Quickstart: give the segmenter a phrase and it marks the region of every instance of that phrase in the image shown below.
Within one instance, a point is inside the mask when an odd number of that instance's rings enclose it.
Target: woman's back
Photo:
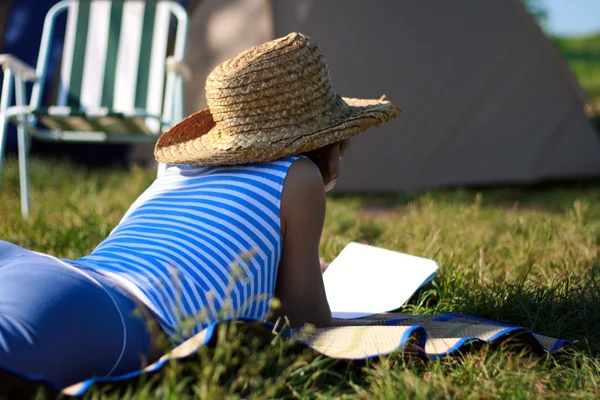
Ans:
[[[111,277],[137,296],[154,312],[164,329],[172,336],[188,317],[195,318],[195,333],[219,317],[239,316],[262,319],[269,309],[269,299],[273,296],[282,243],[280,219],[280,204],[284,181],[289,167],[299,156],[293,156],[269,163],[238,166],[204,167],[172,166],[148,188],[133,204],[117,227],[91,254],[71,263],[83,268],[91,269]]]

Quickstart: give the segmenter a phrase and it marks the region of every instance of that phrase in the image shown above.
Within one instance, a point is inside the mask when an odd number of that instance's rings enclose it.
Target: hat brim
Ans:
[[[172,127],[160,137],[156,144],[154,153],[157,161],[167,164],[186,165],[230,165],[267,162],[317,149],[352,137],[395,118],[401,113],[400,109],[388,101],[350,98],[342,98],[349,107],[350,112],[338,121],[331,122],[325,126],[305,132],[300,135],[283,135],[273,140],[253,143],[241,147],[239,143],[233,144],[228,136],[223,134],[213,119],[209,109],[204,109],[189,116]]]

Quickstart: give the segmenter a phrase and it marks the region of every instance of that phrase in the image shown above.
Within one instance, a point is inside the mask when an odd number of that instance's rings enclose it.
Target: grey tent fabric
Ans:
[[[343,168],[336,192],[411,192],[447,186],[538,182],[550,179],[567,179],[600,176],[600,139],[584,113],[585,94],[564,62],[518,0],[431,0],[425,1],[297,0],[275,1],[251,0],[205,0],[192,15],[188,60],[195,76],[187,86],[187,114],[205,106],[203,87],[206,76],[214,66],[247,47],[297,30],[316,40],[326,57],[334,86],[342,96],[379,98],[382,94],[406,111],[399,118],[355,139],[343,162]]]

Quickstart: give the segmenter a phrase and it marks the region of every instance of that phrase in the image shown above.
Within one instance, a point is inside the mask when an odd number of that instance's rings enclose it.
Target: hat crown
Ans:
[[[315,43],[311,41],[309,37],[301,33],[293,32],[283,37],[258,45],[252,47],[242,52],[236,56],[220,64],[211,72],[207,78],[207,82],[212,82],[225,81],[238,78],[247,73],[257,73],[265,67],[270,68],[285,68],[285,67],[290,58],[278,59],[287,54],[292,58],[300,58],[307,55],[323,60],[323,56]],[[261,63],[266,64],[261,67]],[[297,54],[300,50],[301,54]]]
[[[327,113],[343,114],[346,109],[345,104],[333,89],[324,57],[316,44],[303,34],[295,32],[284,37],[251,48],[216,67],[207,78],[206,85],[207,104],[214,119],[224,132],[237,133],[258,130],[257,124],[266,125],[272,128],[305,122]]]

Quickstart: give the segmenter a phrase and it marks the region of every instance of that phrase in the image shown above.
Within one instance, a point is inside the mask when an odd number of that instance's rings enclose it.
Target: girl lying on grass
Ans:
[[[89,254],[77,260],[60,259],[0,241],[0,368],[24,378],[43,379],[59,389],[90,377],[114,376],[136,370],[160,356],[159,336],[165,334],[173,344],[183,341],[218,319],[240,317],[261,320],[285,316],[293,328],[309,323],[323,327],[330,323],[331,315],[324,290],[319,258],[319,245],[325,214],[325,192],[335,185],[340,159],[349,138],[396,117],[401,111],[388,101],[341,98],[332,89],[324,59],[315,43],[302,34],[293,34],[252,48],[218,66],[206,80],[206,94],[209,108],[195,113],[174,126],[159,139],[155,151],[156,159],[170,167],[136,200],[110,235]],[[181,329],[184,320],[193,319],[192,329]],[[278,297],[281,307],[271,310],[272,298]]]

